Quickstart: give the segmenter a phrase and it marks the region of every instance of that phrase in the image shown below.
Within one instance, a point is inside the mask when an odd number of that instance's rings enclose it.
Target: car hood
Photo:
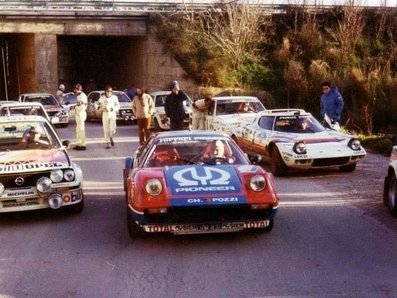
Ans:
[[[34,149],[36,150],[32,150],[10,151],[0,152],[0,174],[12,173],[29,172],[33,172],[65,168],[71,166],[70,160],[64,150],[56,149],[44,150],[40,149],[40,150]]]
[[[350,137],[348,136],[336,135],[332,135],[328,133],[325,131],[326,132],[312,133],[277,133],[273,135],[272,139],[275,139],[279,141],[288,142],[292,142],[303,141],[307,144],[324,143],[337,142],[341,142],[350,139]]]
[[[252,122],[256,117],[257,115],[257,113],[236,113],[238,114],[222,115],[216,117],[223,122],[233,124],[240,124]]]
[[[241,181],[238,173],[235,167],[230,165],[219,165],[215,166],[207,165],[191,165],[187,166],[166,167],[163,169],[168,193],[168,197],[172,206],[189,206],[212,205],[230,205],[247,204],[247,199],[245,191],[241,186]]]

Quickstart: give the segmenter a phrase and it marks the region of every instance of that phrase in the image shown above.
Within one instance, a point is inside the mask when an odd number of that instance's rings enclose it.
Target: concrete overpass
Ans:
[[[149,13],[155,11],[187,8],[179,1],[88,1],[0,1],[0,70],[0,99],[16,99],[21,92],[56,92],[59,83],[64,83],[69,91],[74,83],[80,82],[85,86],[90,79],[94,79],[100,89],[110,83],[116,89],[125,89],[133,82],[152,91],[164,89],[172,79],[180,79],[186,89],[196,90],[194,84],[186,79],[182,69],[170,54],[164,53],[163,49],[149,29],[147,24]]]

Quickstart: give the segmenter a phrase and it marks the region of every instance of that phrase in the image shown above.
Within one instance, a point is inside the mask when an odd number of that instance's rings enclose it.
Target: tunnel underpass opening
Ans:
[[[71,91],[74,84],[78,82],[83,85],[84,91],[91,78],[94,82],[100,91],[107,85],[111,85],[114,90],[123,90],[129,87],[131,83],[137,81],[139,73],[139,61],[144,57],[140,57],[142,51],[140,51],[140,39],[126,36],[58,36],[57,40],[58,60],[58,82],[66,85],[66,91]]]

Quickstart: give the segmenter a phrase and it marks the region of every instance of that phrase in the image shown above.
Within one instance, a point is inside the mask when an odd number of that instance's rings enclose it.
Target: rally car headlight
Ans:
[[[264,177],[260,175],[254,175],[256,176],[252,176],[250,180],[250,185],[251,189],[258,192],[263,190],[266,186],[266,181],[265,177]]]
[[[5,189],[3,184],[1,182],[0,185],[0,195],[3,194],[4,190]]]
[[[359,140],[355,138],[351,138],[348,144],[348,145],[351,149],[356,151],[361,149],[361,144]]]
[[[293,147],[293,151],[298,154],[305,154],[306,152],[306,144],[303,142],[298,142],[296,143],[295,143]]]
[[[63,178],[63,174],[62,170],[55,170],[51,172],[50,177],[51,181],[55,182],[56,183],[61,182]]]
[[[37,182],[36,186],[38,191],[44,193],[49,191],[51,187],[52,182],[50,178],[46,177],[41,177]]]
[[[74,180],[75,178],[75,173],[73,169],[69,169],[65,170],[65,171],[63,176],[65,180],[69,182]]]
[[[160,194],[162,190],[162,186],[161,182],[157,179],[150,179],[147,183],[145,188],[147,193],[152,196],[156,196]]]

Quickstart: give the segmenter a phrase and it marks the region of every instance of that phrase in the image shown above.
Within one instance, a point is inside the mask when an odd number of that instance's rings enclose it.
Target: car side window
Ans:
[[[274,117],[272,116],[262,116],[259,120],[258,124],[261,128],[269,130],[271,130],[273,129]]]

